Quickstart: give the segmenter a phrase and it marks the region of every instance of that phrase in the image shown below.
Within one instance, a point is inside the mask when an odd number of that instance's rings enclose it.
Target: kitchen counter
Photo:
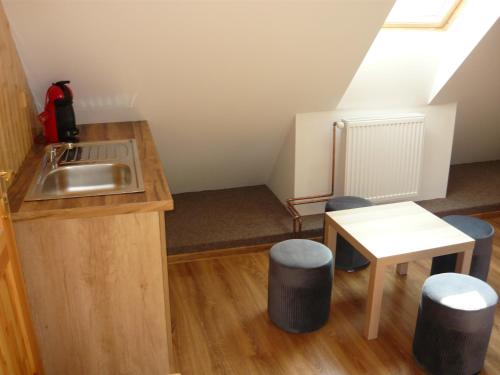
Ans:
[[[24,199],[44,152],[44,145],[34,146],[9,191],[12,215],[34,328],[45,373],[53,375],[100,375],[104,374],[153,375],[166,375],[175,369],[172,343],[166,242],[165,211],[173,210],[173,201],[147,122],[129,122],[123,123],[80,125],[81,141],[98,141],[128,139],[136,139],[146,192],[114,195],[25,202]]]
[[[138,212],[165,211],[173,210],[174,205],[170,190],[148,125],[146,121],[134,122],[90,124],[79,126],[80,132],[80,138],[81,142],[129,139],[136,139],[143,175],[145,192],[91,197],[73,198],[26,202],[24,200],[44,153],[44,145],[34,145],[23,164],[8,192],[13,222],[43,218],[78,218],[131,213]]]

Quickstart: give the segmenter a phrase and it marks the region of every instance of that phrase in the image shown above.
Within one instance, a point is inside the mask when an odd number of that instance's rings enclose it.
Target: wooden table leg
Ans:
[[[457,253],[457,258],[456,263],[455,272],[465,274],[469,274],[470,272],[471,260],[472,262],[473,249],[469,250],[465,250],[467,251]]]
[[[397,273],[400,275],[407,275],[408,269],[408,263],[401,263],[397,265]]]
[[[324,243],[332,252],[335,258],[336,251],[337,237],[337,232],[333,226],[329,221],[325,219],[324,222]]]
[[[368,298],[366,308],[365,337],[369,340],[377,338],[380,316],[384,285],[385,266],[372,261],[370,268],[370,276],[368,292]]]

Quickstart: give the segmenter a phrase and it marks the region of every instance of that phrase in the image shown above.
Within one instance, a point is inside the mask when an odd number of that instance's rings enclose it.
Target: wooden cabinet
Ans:
[[[0,375],[21,375],[42,374],[38,355],[36,342],[34,337],[29,313],[27,308],[25,291],[10,219],[4,181],[0,172]]]
[[[143,174],[145,191],[140,193],[28,202],[23,200],[43,153],[43,147],[34,146],[9,190],[12,215],[35,332],[40,348],[40,354],[46,374],[51,375],[164,375],[174,371],[172,352],[164,212],[173,209],[173,200],[147,123],[142,122],[99,124],[80,126],[81,141],[136,139]]]
[[[90,218],[70,219],[45,219],[17,222],[15,226],[34,322],[46,373],[52,375],[112,375],[116,374],[143,375],[163,375],[169,373],[169,360],[168,356],[170,324],[168,290],[164,288],[168,275],[162,259],[165,249],[163,245],[163,212],[147,212]]]

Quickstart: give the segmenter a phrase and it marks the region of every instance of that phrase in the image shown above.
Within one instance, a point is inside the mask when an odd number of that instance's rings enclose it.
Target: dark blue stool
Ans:
[[[472,276],[455,273],[445,273],[428,277],[423,286],[422,295],[417,320],[413,344],[413,353],[416,360],[430,375],[472,375],[480,372],[483,366],[494,321],[495,310],[498,299],[496,292],[486,283]]]
[[[471,265],[470,275],[487,282],[487,280],[492,252],[492,243],[494,235],[494,227],[487,222],[470,216],[454,215],[443,217],[443,220],[455,227],[474,239],[475,243]],[[445,256],[434,257],[432,262],[431,275],[448,272],[454,272],[457,255],[455,254],[443,255]]]
[[[350,244],[341,236],[337,235],[336,255],[335,264],[336,268],[350,272],[366,267],[369,263],[369,260],[362,255]],[[336,211],[372,206],[373,204],[368,200],[363,198],[352,196],[344,196],[342,197],[336,197],[329,200],[325,207],[325,212]]]
[[[323,326],[329,318],[333,273],[333,256],[331,251],[321,243],[313,241],[300,239],[292,239],[275,244],[270,251],[270,259],[268,289],[268,310],[271,321],[283,330],[295,333],[308,332],[316,330]]]

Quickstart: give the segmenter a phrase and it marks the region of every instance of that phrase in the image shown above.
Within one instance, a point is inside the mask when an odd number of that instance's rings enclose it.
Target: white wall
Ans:
[[[417,112],[429,112],[426,130],[426,171],[424,175],[428,178],[419,198],[426,199],[441,197],[446,194],[455,111],[455,106],[432,108],[426,106],[441,56],[445,35],[441,32],[421,30],[382,29],[378,34],[337,107],[336,111],[297,114],[295,129],[295,168],[293,188],[295,197],[326,193],[330,192],[331,180],[332,123],[344,116],[371,115],[378,113]],[[343,132],[338,131],[336,154],[336,166],[335,191],[337,195],[343,195],[344,141]],[[315,204],[300,207],[300,211],[306,215],[323,211],[324,204]],[[436,164],[427,160],[433,157],[440,158]]]
[[[422,187],[418,200],[444,197],[446,192],[455,122],[457,123],[453,153],[453,162],[477,161],[500,158],[500,107],[498,103],[500,93],[500,24],[490,28],[499,15],[500,3],[496,0],[467,1],[446,31],[428,30],[381,29],[335,111],[299,114],[296,118],[295,174],[293,188],[295,197],[329,192],[331,163],[331,123],[343,116],[397,112],[422,112],[427,113]],[[340,142],[337,146],[336,194],[343,195],[343,160],[338,160],[344,155],[343,146]],[[314,213],[322,210],[322,203],[303,208],[303,213]],[[428,106],[430,99],[437,94],[432,106]],[[485,38],[476,46],[481,37],[486,34]]]
[[[393,108],[434,104],[458,103],[457,115],[451,164],[500,159],[500,61],[500,1],[495,0],[466,1],[448,28],[443,31],[384,29],[380,31],[338,106],[337,109],[368,109]]]
[[[294,192],[295,196],[305,196],[326,193],[330,190],[331,174],[332,130],[332,123],[343,119],[381,114],[402,113],[422,113],[426,115],[421,187],[419,194],[414,200],[423,200],[444,197],[446,194],[456,111],[456,104],[400,108],[396,110],[371,110],[367,111],[351,110],[339,110],[330,112],[308,113],[297,115],[296,126],[295,175]],[[335,188],[335,195],[343,195],[344,178],[345,130],[337,130],[336,161]],[[324,203],[301,208],[302,214],[310,214],[323,212]]]
[[[275,163],[269,180],[267,184],[281,202],[285,202],[289,198],[294,197],[295,171],[295,149],[296,143],[295,123],[290,128],[290,130],[285,139],[285,141],[281,147],[281,150]]]
[[[149,120],[173,192],[181,192],[267,183],[296,113],[327,110],[336,106],[395,0],[337,0],[325,1],[297,0],[293,1],[265,0],[204,1],[22,0],[3,0],[35,99],[41,104],[50,81],[71,79],[76,99],[76,114],[79,123],[141,119]]]
[[[452,76],[434,99],[432,103],[438,104],[453,101],[458,101],[458,109],[453,146],[452,163],[456,164],[492,160],[500,160],[500,19],[495,24],[472,52],[467,59]]]
[[[295,161],[287,163],[295,166],[293,186],[289,188],[295,193],[285,198],[329,193],[331,183],[332,123],[344,116],[371,115],[378,113],[417,112],[430,112],[428,123],[438,125],[426,128],[426,160],[431,158],[436,149],[441,149],[433,156],[442,158],[436,163],[428,162],[426,177],[433,177],[433,182],[427,180],[419,198],[427,199],[445,196],[446,191],[455,113],[455,106],[433,109],[426,108],[427,102],[440,57],[444,34],[436,31],[414,30],[382,29],[378,34],[337,107],[336,111],[308,113],[301,113],[296,116],[295,131]],[[335,191],[337,195],[343,195],[344,149],[345,138],[342,131],[337,132]],[[311,214],[323,211],[324,204],[320,203],[298,207],[303,214]],[[276,182],[271,188],[283,202],[283,196],[275,191]],[[277,167],[272,177],[277,180]],[[438,142],[444,142],[442,149]],[[280,182],[285,185],[285,179]],[[281,165],[286,165],[282,160]]]

